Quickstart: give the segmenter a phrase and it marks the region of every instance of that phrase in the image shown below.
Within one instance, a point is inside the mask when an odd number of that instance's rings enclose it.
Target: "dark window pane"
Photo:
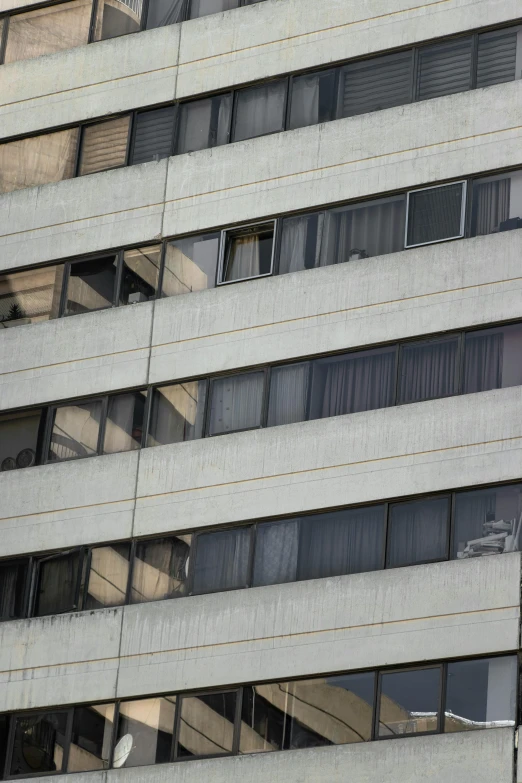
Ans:
[[[39,463],[39,433],[42,415],[42,409],[36,409],[32,411],[8,413],[0,415],[0,471],[4,471],[29,467]]]
[[[307,406],[310,372],[310,362],[295,364],[273,368],[270,375],[269,405],[267,426],[274,426],[298,422],[306,420]]]
[[[325,222],[325,213],[318,213],[283,219],[282,224],[281,246],[279,253],[279,274],[294,272],[325,265],[323,256],[321,252]]]
[[[234,691],[222,693],[216,692],[211,694],[191,697],[183,697],[181,703],[181,716],[176,757],[203,756],[232,753],[233,745],[236,704],[238,694]]]
[[[338,511],[301,518],[298,569],[297,579],[310,579],[356,573],[382,568],[384,540],[384,506],[373,506],[365,508]]]
[[[60,3],[18,14],[12,14],[9,21],[8,38],[4,58],[4,63],[9,63],[53,53],[83,45],[88,42],[92,5],[92,0],[73,0],[73,2]],[[2,27],[0,21],[0,35]]]
[[[441,497],[403,503],[394,504],[390,507],[389,522],[387,560],[387,567],[393,567],[411,565],[428,561],[443,559],[447,557],[448,538],[449,502],[448,497]]]
[[[143,0],[129,0],[125,3],[121,2],[116,3],[111,0],[98,0],[97,13],[95,28],[94,39],[98,41],[113,38],[126,34],[136,32],[140,30],[143,5]]]
[[[264,135],[283,130],[286,98],[287,81],[285,79],[239,90],[236,95],[236,107],[233,140],[238,141]]]
[[[207,388],[207,381],[190,381],[154,389],[147,441],[147,446],[154,446],[187,441],[203,437],[203,425]]]
[[[194,566],[193,593],[198,594],[230,589],[244,588],[248,586],[249,566],[251,542],[251,527],[200,534],[197,539],[196,553]]]
[[[32,323],[37,323],[59,317],[59,311],[64,265],[43,267],[4,275],[0,275],[0,328],[7,328]]]
[[[114,255],[104,258],[88,261],[83,261],[72,263],[70,269],[65,308],[65,315],[77,314],[109,307],[113,305],[116,280],[117,259]]]
[[[133,149],[130,164],[138,164],[153,161],[158,161],[172,155],[175,114],[175,106],[171,106],[160,109],[138,113],[136,119]]]
[[[289,125],[289,130],[329,121],[333,118],[335,109],[335,71],[323,71],[313,74],[307,74],[294,78],[292,84],[291,105]]]
[[[274,234],[274,223],[267,224],[226,232],[224,258],[221,282],[230,282],[270,274],[272,270],[272,257]]]
[[[105,454],[136,450],[141,447],[144,419],[144,412],[147,392],[130,392],[125,394],[116,395],[109,397],[107,417],[105,427],[104,444],[103,453]]]
[[[451,732],[507,726],[515,726],[517,681],[517,660],[515,656],[509,656],[452,663],[448,664],[445,714],[444,719],[444,732]]]
[[[209,434],[214,435],[261,427],[261,423],[264,389],[265,373],[261,371],[215,379],[212,383],[211,406],[210,417]]]
[[[192,19],[236,8],[239,6],[239,0],[189,0],[190,4],[189,14],[189,18]]]
[[[402,345],[400,352],[399,390],[398,399],[399,403],[407,403],[444,397],[458,393],[457,381],[459,341],[458,337],[451,337]]]
[[[82,137],[82,144],[79,174],[84,175],[119,167],[125,165],[127,156],[127,146],[130,123],[130,114],[115,119],[84,127]],[[122,9],[129,7],[121,4]]]
[[[28,715],[15,718],[15,732],[14,743],[9,770],[9,774],[13,776],[25,776],[48,772],[61,772],[68,712],[49,712],[29,713]]]
[[[418,77],[417,100],[424,100],[471,89],[472,43],[472,36],[430,46],[420,48],[418,54]]]
[[[396,349],[392,347],[358,352],[312,361],[312,384],[309,419],[316,419],[387,407],[393,404],[393,396],[395,380]]]
[[[294,519],[286,521],[260,524],[257,529],[256,537],[253,586],[288,583],[296,580],[299,543],[299,533],[300,519]]]
[[[463,228],[462,219],[465,189],[463,183],[456,183],[410,192],[408,206],[407,247],[456,238],[463,236]]]
[[[373,58],[350,64],[342,69],[341,74],[340,113],[342,117],[347,117],[409,103],[411,99],[411,85],[412,51],[410,51]]]
[[[375,674],[363,673],[336,677],[320,678],[287,683],[278,683],[246,687],[244,691],[240,739],[240,753],[244,753],[345,744],[371,740]]]
[[[390,672],[381,674],[381,685],[378,726],[378,737],[387,737],[437,731],[439,710],[440,681],[441,673],[440,667],[398,672]]]
[[[166,244],[162,291],[163,296],[172,296],[215,287],[219,252],[220,233],[192,236],[170,241]]]
[[[188,569],[192,538],[191,534],[187,534],[137,542],[133,568],[131,595],[131,603],[137,603],[175,598],[185,595],[187,590]]]
[[[72,733],[67,766],[67,772],[81,772],[85,771],[107,769],[109,765],[114,716],[114,704],[98,704],[94,706],[74,707]]]
[[[459,492],[455,494],[455,503],[454,536],[452,551],[452,557],[462,559],[506,552],[519,551],[522,547],[522,484],[489,488],[467,492]]]
[[[6,760],[7,748],[10,724],[10,716],[5,714],[0,715],[0,777],[3,778],[4,774]],[[0,26],[0,34],[1,32],[1,24]]]
[[[158,289],[159,270],[161,259],[161,245],[155,245],[124,251],[122,277],[119,301],[120,305],[134,304],[152,299],[156,296]]]
[[[8,620],[20,618],[24,616],[25,599],[29,569],[29,565],[27,560],[12,560],[8,561],[0,561],[0,620]],[[0,764],[0,776],[3,769]]]
[[[57,408],[55,412],[51,436],[51,440],[48,457],[48,461],[62,461],[79,457],[93,456],[98,453],[98,438],[102,407],[100,399],[94,401],[68,405]]]
[[[123,605],[125,602],[129,571],[130,544],[124,543],[92,548],[87,584],[87,592],[83,609],[94,609],[106,607]]]
[[[516,171],[511,173],[478,179],[473,181],[473,194],[471,232],[472,236],[484,235],[511,230],[522,227],[522,171]]]
[[[228,142],[232,105],[232,94],[228,93],[196,101],[182,103],[179,108],[180,115],[178,133],[177,150],[178,154],[191,152],[212,147],[224,145]]]
[[[146,29],[156,28],[183,21],[184,17],[184,11],[187,0],[150,0],[147,14]]]
[[[477,87],[485,87],[517,79],[516,70],[517,52],[520,57],[522,46],[521,28],[515,27],[483,33],[478,36]]]
[[[0,193],[12,192],[19,189],[38,186],[67,179],[74,177],[78,134],[78,128],[72,128],[0,144]]]
[[[116,740],[113,756],[112,766],[116,768],[157,764],[170,761],[175,714],[176,696],[167,696],[131,701],[124,701],[120,703]]]
[[[69,552],[41,559],[38,564],[38,574],[35,593],[34,616],[40,616],[70,612],[77,608],[77,598],[80,562],[80,554],[78,550]]]
[[[522,385],[522,325],[515,324],[510,326],[478,331],[466,334],[465,341],[465,360],[463,393],[470,393]]]

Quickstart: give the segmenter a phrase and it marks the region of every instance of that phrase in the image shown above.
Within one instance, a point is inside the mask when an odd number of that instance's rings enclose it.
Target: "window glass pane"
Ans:
[[[232,106],[232,93],[212,97],[181,104],[179,108],[180,115],[178,133],[177,150],[178,154],[191,152],[216,146],[221,146],[228,142]]]
[[[5,714],[0,715],[0,775],[4,775],[5,766],[10,723],[10,716]],[[0,25],[0,35],[1,33],[1,23]]]
[[[461,559],[515,551],[519,551],[522,547],[522,484],[496,487],[468,492],[455,493],[454,541],[453,539],[452,557]]]
[[[127,156],[127,145],[130,121],[130,115],[84,127],[82,137],[82,144],[79,174],[85,175],[125,165]],[[122,9],[128,7],[121,4]]]
[[[437,731],[439,708],[440,680],[441,672],[440,667],[398,672],[390,672],[381,674],[378,732],[378,737],[387,737]]]
[[[224,262],[222,274],[222,282],[230,282],[272,273],[272,255],[274,235],[274,223],[268,224],[227,232],[225,241]]]
[[[0,193],[5,193],[24,188],[38,186],[63,180],[73,177],[75,172],[76,151],[78,135],[78,127],[41,135],[17,140],[0,145]]]
[[[0,621],[15,619],[23,617],[24,613],[24,607],[29,569],[29,565],[27,560],[12,560],[8,561],[0,561]],[[0,775],[3,768],[0,765]]]
[[[306,420],[308,393],[310,373],[310,362],[303,363],[273,368],[270,375],[269,406],[267,426],[274,426],[298,422]]]
[[[187,0],[150,0],[148,10],[146,24],[146,29],[161,27],[183,21],[184,17],[184,8]]]
[[[237,691],[221,693],[217,692],[206,695],[190,697],[183,697],[181,703],[181,716],[176,757],[203,756],[231,753],[233,748],[233,744]]]
[[[142,441],[145,405],[147,392],[131,392],[109,397],[108,408],[105,430],[103,454],[107,454],[139,449]]]
[[[265,523],[258,525],[256,535],[253,586],[288,583],[297,580],[297,563],[299,544],[299,518],[286,521],[271,523]]]
[[[171,385],[154,389],[149,426],[147,437],[147,446],[156,446],[193,440],[203,437],[203,426],[207,388],[207,381],[203,380]]]
[[[365,202],[327,211],[322,238],[321,257],[320,266],[347,262],[400,251],[404,248],[405,196],[399,196],[390,198]]]
[[[215,287],[219,251],[220,233],[193,236],[169,241],[166,246],[162,290],[163,296],[171,296]]]
[[[493,233],[522,228],[522,170],[509,173],[478,179],[473,182],[473,192],[471,236],[485,235]]]
[[[517,679],[517,656],[509,656],[452,663],[448,664],[445,714],[444,719],[444,732],[450,732],[510,726],[515,726]]]
[[[356,743],[371,740],[375,674],[370,672],[359,674],[245,687],[244,691],[240,739],[240,753],[244,753]]]
[[[289,129],[295,129],[328,121],[332,119],[335,108],[335,71],[325,71],[312,74],[307,74],[293,79],[292,87]]]
[[[387,407],[393,404],[393,397],[395,380],[396,352],[395,347],[391,347],[330,357],[312,362],[312,382],[309,419],[316,419]]]
[[[447,42],[425,47],[421,47],[418,52],[417,100],[424,100],[471,89],[471,77],[473,40],[471,36],[467,36]]]
[[[87,585],[87,591],[83,608],[87,610],[113,606],[119,606],[125,603],[129,571],[130,544],[123,543],[92,548]]]
[[[134,140],[130,163],[134,165],[163,159],[172,155],[175,118],[176,109],[173,105],[160,109],[138,113],[135,122]]]
[[[510,326],[467,333],[465,337],[465,359],[463,393],[470,393],[522,385],[522,325],[515,324]]]
[[[190,3],[189,18],[192,19],[236,8],[239,6],[239,0],[189,0]]]
[[[140,30],[143,5],[143,0],[126,0],[126,2],[114,2],[114,0],[98,0],[97,16],[95,27],[95,40],[103,40],[112,38],[126,34],[136,32]]]
[[[517,76],[517,61],[522,55],[522,27],[513,27],[480,34],[478,38],[477,73],[477,87],[484,87],[510,81],[521,77],[522,73],[520,69]]]
[[[90,311],[111,307],[113,303],[117,272],[117,259],[114,255],[104,258],[86,261],[75,262],[71,264],[67,288],[64,315],[78,314]]]
[[[107,769],[109,765],[114,716],[114,704],[99,704],[92,706],[74,707],[72,733],[67,766],[67,772],[81,772],[85,771]]]
[[[373,58],[350,64],[342,68],[341,73],[340,100],[340,116],[347,117],[409,103],[411,99],[411,90],[412,50],[404,52]]]
[[[448,528],[449,514],[449,498],[441,497],[410,502],[394,504],[390,507],[387,558],[387,567],[393,567],[411,565],[424,562],[443,559],[447,557]]]
[[[48,457],[48,461],[62,461],[78,457],[85,457],[95,455],[98,450],[98,437],[102,408],[102,404],[100,400],[89,402],[73,404],[57,408],[55,412]]]
[[[7,43],[4,60],[5,63],[32,58],[87,44],[88,40],[92,6],[92,0],[74,0],[70,2],[53,5],[19,14],[14,14],[10,17]]]
[[[279,253],[279,274],[294,272],[312,268],[323,265],[321,250],[323,235],[325,224],[324,213],[318,213],[282,219],[282,228],[281,245]]]
[[[287,79],[276,81],[240,90],[236,93],[236,107],[233,140],[238,141],[264,135],[283,130],[286,98]]]
[[[464,188],[463,183],[455,183],[412,192],[409,193],[408,212],[407,243],[408,247],[461,237],[463,233],[462,218],[462,210],[464,202]]]
[[[301,520],[297,579],[311,579],[370,571],[382,568],[384,540],[384,506],[371,506],[366,508],[350,509],[305,517]]]
[[[58,555],[41,559],[38,564],[38,575],[35,593],[34,616],[40,616],[70,612],[77,608],[77,594],[80,563],[80,554],[78,549]]]
[[[133,567],[131,594],[131,603],[137,603],[175,598],[185,595],[187,591],[188,570],[192,539],[191,534],[180,535],[137,542]]]
[[[398,403],[406,403],[439,398],[459,393],[457,385],[459,337],[451,337],[408,344],[401,346],[400,355],[399,390]]]
[[[211,406],[210,417],[209,434],[214,435],[261,427],[262,412],[264,391],[265,373],[261,371],[215,379],[212,383]]]
[[[13,776],[25,776],[40,773],[62,771],[66,728],[68,712],[47,712],[29,713],[29,714],[15,718],[15,734],[14,743],[9,770],[9,774]]]
[[[199,594],[223,590],[248,587],[249,566],[251,542],[251,527],[236,529],[200,534],[197,539],[196,555],[194,564],[193,593]]]
[[[39,462],[39,448],[38,437],[42,414],[41,408],[25,412],[17,412],[0,415],[0,471],[19,469],[33,466]]]
[[[6,328],[53,319],[59,317],[59,311],[64,265],[44,267],[4,275],[0,275],[0,327]]]
[[[154,245],[125,251],[123,257],[123,267],[121,287],[119,297],[120,305],[133,304],[150,300],[154,298],[158,290],[159,271],[161,259],[161,245]]]
[[[176,702],[176,695],[156,698],[120,702],[116,742],[113,754],[112,766],[116,768],[157,764],[170,761]]]

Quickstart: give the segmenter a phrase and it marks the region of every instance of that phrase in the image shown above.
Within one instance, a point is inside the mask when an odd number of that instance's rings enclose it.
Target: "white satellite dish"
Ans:
[[[123,767],[133,748],[133,736],[130,734],[125,734],[118,742],[114,750],[113,761],[113,767],[118,768]]]

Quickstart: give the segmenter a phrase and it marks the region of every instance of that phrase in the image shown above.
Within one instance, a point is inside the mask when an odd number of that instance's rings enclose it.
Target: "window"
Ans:
[[[0,621],[5,621],[25,617],[26,591],[28,583],[29,563],[27,559],[0,561]],[[1,746],[2,742],[0,736],[0,757],[1,755]],[[3,768],[0,763],[0,775]]]
[[[408,51],[369,59],[348,64],[341,69],[341,75],[339,105],[339,116],[346,117],[371,112],[409,103],[411,99],[412,69],[413,51]]]
[[[234,122],[233,141],[240,141],[284,130],[287,84],[287,79],[282,79],[239,90],[236,94],[235,117]]]
[[[509,81],[522,77],[522,71],[517,72],[517,60],[522,54],[522,27],[511,27],[506,29],[496,30],[484,33],[478,35],[477,74],[477,87],[484,87]]]
[[[207,387],[207,380],[200,380],[160,387],[153,390],[152,404],[147,436],[147,446],[155,446],[193,440],[203,437],[203,424],[206,405]]]
[[[87,706],[75,707],[73,713],[72,733],[68,750],[67,772],[78,772],[107,769],[109,767],[115,704],[98,704],[93,706]]]
[[[0,193],[8,193],[19,189],[53,183],[73,177],[75,172],[75,163],[78,138],[78,128],[72,128],[0,144]]]
[[[191,551],[192,534],[181,535],[141,541],[137,541],[133,567],[131,594],[131,603],[137,603],[176,598],[187,594],[188,570]]]
[[[137,113],[134,132],[133,149],[129,165],[134,165],[152,161],[158,161],[173,154],[173,146],[175,115],[176,110],[174,105],[159,109]]]
[[[258,526],[256,532],[253,579],[252,583],[254,587],[272,584],[282,584],[296,581],[299,549],[299,542],[300,520],[296,518],[272,523],[263,523]]]
[[[180,104],[179,111],[180,117],[179,122],[177,144],[177,154],[181,154],[228,144],[229,139],[232,108],[232,92],[212,97]]]
[[[239,691],[227,691],[225,692],[213,692],[206,695],[184,696],[180,699],[180,718],[176,749],[176,758],[211,756],[229,754],[234,751],[236,716]]]
[[[250,527],[199,534],[197,537],[192,592],[196,594],[243,588],[248,586],[252,532]]]
[[[42,409],[34,409],[32,410],[0,414],[0,471],[19,469],[30,467],[39,463],[42,414]]]
[[[172,240],[166,243],[162,290],[163,296],[171,296],[196,291],[204,290],[215,286],[219,255],[220,233],[211,233]]]
[[[140,391],[117,395],[109,398],[105,427],[103,453],[105,454],[136,450],[140,448],[142,442],[144,414],[146,399],[146,392]]]
[[[148,4],[148,8],[146,22],[146,29],[161,27],[183,21],[185,17],[185,12],[186,0],[151,0]]]
[[[116,768],[131,767],[161,763],[170,761],[176,703],[176,696],[167,696],[162,697],[120,702],[119,709],[117,732],[113,754],[112,766]]]
[[[192,19],[209,15],[236,8],[239,6],[239,0],[189,0],[189,18]]]
[[[210,416],[208,435],[216,435],[261,427],[262,421],[264,390],[266,373],[262,371],[228,376],[211,380],[211,393]]]
[[[459,492],[455,494],[454,531],[452,550],[452,557],[461,559],[522,550],[522,484],[476,490],[469,492]]]
[[[90,311],[111,307],[114,303],[115,289],[117,277],[117,259],[114,255],[93,260],[77,261],[70,264],[66,287],[64,315],[74,315]]]
[[[471,89],[473,36],[466,36],[430,46],[420,48],[418,54],[417,95],[417,100],[424,100]]]
[[[79,175],[86,175],[126,165],[128,141],[130,126],[130,114],[115,119],[83,127],[79,172]],[[127,9],[130,7],[122,4],[122,8]]]
[[[58,266],[48,266],[30,270],[0,275],[0,327],[8,328],[16,326],[50,320],[59,317],[60,299],[64,265]]]
[[[458,393],[458,378],[459,336],[451,336],[438,339],[407,343],[400,347],[400,363],[398,400],[399,404],[440,398]]]
[[[161,245],[154,245],[123,251],[122,277],[119,295],[119,305],[134,304],[154,299],[158,290],[159,274],[161,258]]]
[[[465,203],[466,197],[466,182],[458,182],[447,185],[437,186],[409,192],[407,196],[407,212],[406,247],[412,247],[462,237],[464,233]]]
[[[387,567],[406,566],[433,561],[447,559],[449,523],[449,497],[436,497],[411,502],[392,504],[389,514],[388,545],[387,552]]]
[[[437,666],[421,669],[385,672],[380,675],[379,692],[378,737],[383,738],[415,734],[434,733],[438,728],[440,705],[441,668]]]
[[[121,605],[126,603],[130,563],[130,543],[122,543],[96,547],[93,547],[90,554],[86,590],[82,608],[88,610]]]
[[[288,128],[293,129],[313,125],[332,120],[335,106],[336,72],[332,70],[297,76],[292,79],[290,114]]]
[[[67,729],[70,711],[46,711],[30,713],[14,717],[14,743],[8,769],[8,775],[26,777],[30,775],[41,774],[52,772],[59,773],[64,771],[63,763],[65,752]]]
[[[271,368],[270,377],[269,397],[267,427],[300,422],[306,420],[311,366],[310,362],[302,363]]]
[[[476,236],[507,231],[522,227],[522,171],[517,171],[473,180],[472,203],[471,236]]]
[[[38,560],[37,568],[33,615],[40,616],[70,612],[79,608],[79,597],[82,562],[81,551],[76,549],[44,557]]]
[[[463,390],[464,394],[522,385],[522,324],[514,324],[509,326],[490,329],[484,329],[470,332],[465,335],[465,348]]]
[[[447,673],[446,703],[444,718],[444,732],[450,732],[507,726],[515,726],[516,706],[516,690],[517,660],[515,656],[490,658],[451,663],[448,664]]]
[[[228,283],[271,274],[273,262],[274,236],[275,225],[273,221],[265,224],[260,224],[222,232],[221,244],[220,283]]]
[[[131,0],[127,2],[111,2],[111,0],[97,0],[97,12],[94,36],[94,41],[104,40],[139,31],[141,28],[141,21],[143,6],[143,0]]]
[[[0,717],[0,776],[3,777],[5,769],[6,763],[8,742],[10,722],[10,716],[3,713]],[[1,33],[1,24],[0,26],[0,35]]]

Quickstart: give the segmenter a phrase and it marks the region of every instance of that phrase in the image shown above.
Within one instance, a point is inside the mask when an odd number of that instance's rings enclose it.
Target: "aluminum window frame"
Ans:
[[[449,181],[438,184],[420,188],[411,189],[406,191],[406,202],[404,244],[404,250],[438,244],[445,242],[465,238],[466,234],[466,222],[468,179],[459,179],[461,180]],[[460,233],[454,236],[439,239],[420,243],[408,244],[408,234],[410,221],[409,217],[410,201],[410,197],[417,193],[438,189],[458,184],[462,185],[461,196]]]
[[[275,256],[278,224],[281,222],[278,218],[273,218],[265,221],[258,221],[245,224],[235,227],[225,228],[221,230],[221,234],[219,242],[219,251],[217,268],[216,283],[215,288],[223,286],[274,276]],[[254,229],[259,229],[272,224],[272,244],[270,266],[270,271],[256,275],[232,280],[224,280],[227,270],[227,253],[229,237],[243,232],[248,236],[248,230],[252,229],[250,233],[260,235],[260,231],[256,232]]]

